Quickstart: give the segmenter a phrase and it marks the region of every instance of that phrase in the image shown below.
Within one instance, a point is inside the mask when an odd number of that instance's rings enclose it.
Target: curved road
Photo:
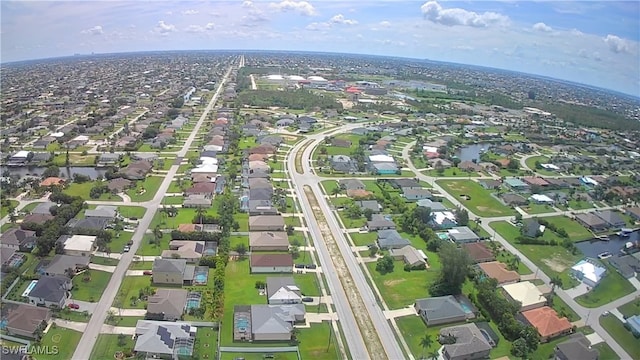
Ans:
[[[102,295],[73,355],[72,359],[77,360],[85,360],[89,359],[91,352],[99,334],[108,312],[116,296],[122,281],[131,262],[152,220],[157,209],[160,205],[165,194],[179,168],[179,164],[174,164],[168,172],[152,201],[147,202],[145,206],[147,210],[144,217],[141,220],[132,238],[133,243],[129,252],[123,254],[109,282],[107,287]],[[218,97],[224,85],[228,78],[233,66],[231,66],[227,71],[216,92],[211,99],[181,150],[177,154],[178,158],[185,156],[196,136],[200,128],[206,119],[208,114],[214,107]]]

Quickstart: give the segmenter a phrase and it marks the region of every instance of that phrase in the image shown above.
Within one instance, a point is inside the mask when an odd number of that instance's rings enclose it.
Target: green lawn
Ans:
[[[93,270],[87,270],[87,271],[77,275],[73,278],[72,298],[77,300],[95,302],[99,300],[109,281],[112,274],[108,272]],[[85,281],[84,279],[88,276],[90,276],[90,281]]]
[[[505,216],[515,215],[515,211],[499,202],[496,198],[492,197],[489,192],[476,182],[471,180],[441,180],[437,183],[442,186],[446,191],[455,196],[471,211],[477,215],[486,217]],[[460,195],[467,195],[471,199],[465,200]]]
[[[353,243],[357,246],[365,246],[376,242],[377,240],[377,232],[370,232],[366,233],[349,233],[349,235],[353,241]]]
[[[521,207],[522,210],[529,214],[533,215],[538,214],[542,214],[556,211],[552,206],[533,203],[529,205],[524,207]]]
[[[132,261],[129,267],[130,270],[151,270],[153,266],[153,262],[151,261]]]
[[[298,335],[299,345],[298,343],[300,354],[302,359],[321,359],[325,360],[334,359],[342,359],[337,347],[336,335],[331,327],[329,322],[323,322],[321,323],[313,323],[310,328],[301,328]]]
[[[56,318],[77,322],[86,322],[90,321],[91,315],[87,313],[85,316],[85,313],[80,311],[75,311],[65,308],[58,311],[54,312],[52,316]]]
[[[318,281],[315,273],[311,273],[307,274],[295,274],[293,275],[295,283],[300,289],[301,293],[307,296],[320,296],[320,290],[318,285]]]
[[[147,176],[144,181],[140,181],[136,182],[135,188],[126,191],[130,197],[132,202],[139,202],[148,201],[153,199],[164,178],[159,176]],[[142,194],[141,192],[143,188],[145,190]]]
[[[115,312],[115,320],[116,320],[113,324],[114,326],[129,327],[135,327],[136,325],[138,320],[144,320],[144,317],[128,316],[124,316],[120,317],[118,316],[118,312]]]
[[[265,354],[260,352],[254,353],[246,352],[238,353],[222,352],[220,356],[220,360],[235,360],[241,358],[248,360],[265,360],[264,356]],[[299,360],[297,352],[277,352],[272,354],[275,356],[272,360]]]
[[[612,315],[608,315],[606,316],[601,316],[599,320],[600,324],[618,343],[631,357],[633,359],[640,359],[640,341],[634,337],[632,333],[624,327],[623,323],[616,317]]]
[[[437,351],[440,345],[437,341],[437,333],[433,333],[433,328],[428,328],[420,316],[411,315],[397,318],[395,320],[401,335],[407,343],[412,353],[417,360],[422,356],[425,356],[432,352]],[[433,341],[433,344],[426,350],[420,346],[420,340],[426,334],[430,334]]]
[[[103,257],[96,256],[92,256],[91,259],[91,263],[95,264],[111,266],[117,266],[120,260],[116,259]]]
[[[569,201],[569,207],[574,210],[578,210],[594,208],[593,203],[585,201],[580,200],[580,201],[573,199]]]
[[[437,177],[458,177],[462,178],[477,177],[480,175],[476,172],[469,172],[456,168],[453,167],[444,169],[441,173],[434,169],[422,171],[422,173],[428,176]]]
[[[366,223],[367,219],[363,217],[355,218],[351,218],[343,211],[338,211],[338,214],[344,226],[344,228],[348,229],[353,228],[359,228],[363,227]]]
[[[552,308],[562,317],[566,317],[571,323],[580,319],[579,315],[572,309],[558,296],[553,296],[552,304]]]
[[[543,219],[551,223],[556,225],[556,227],[565,229],[569,237],[572,241],[581,241],[589,239],[593,237],[592,233],[586,228],[580,224],[576,221],[568,217],[559,215],[559,216],[544,217]]]
[[[139,294],[139,290],[152,285],[150,276],[125,276],[122,282],[117,296],[119,296],[122,302],[121,307],[124,308],[134,308],[141,309],[145,308],[146,302],[142,301],[138,301],[134,303],[130,302],[132,297],[138,298]],[[114,299],[114,306],[116,306],[118,299]]]
[[[216,352],[217,346],[217,330],[209,327],[198,327],[197,329],[196,338],[193,357],[195,359],[213,359]]]
[[[606,304],[610,302],[633,292],[634,288],[626,278],[622,277],[614,268],[607,264],[607,273],[593,289],[587,293],[575,298],[576,302],[585,307],[590,308],[598,307]]]
[[[630,317],[634,315],[640,315],[640,298],[636,298],[636,299],[630,302],[619,307],[618,306],[618,310],[625,316]]]
[[[394,261],[394,271],[383,275],[376,271],[376,262],[365,263],[372,276],[374,281],[384,300],[390,309],[399,309],[415,303],[415,299],[428,297],[428,285],[436,279],[439,273],[440,263],[437,255],[423,250],[429,258],[430,269],[426,270],[419,270],[408,272],[404,271],[404,262],[400,260]]]
[[[167,205],[182,205],[184,201],[184,197],[182,196],[165,196],[162,201],[162,204]]]
[[[36,202],[28,204],[27,205],[23,207],[21,211],[23,211],[27,213],[29,213],[35,209],[38,205],[42,204],[42,202]],[[12,205],[15,206],[19,205],[18,204],[18,202],[13,200],[10,200]],[[7,209],[6,210],[3,206],[2,211],[2,215],[0,216],[4,217],[6,215],[5,212]]]
[[[509,262],[516,256],[506,250],[504,250],[499,253],[497,257],[497,261],[499,261],[505,264],[509,264]],[[526,265],[521,262],[519,262],[517,272],[521,275],[527,275],[532,273],[532,272]]]
[[[97,339],[90,357],[91,360],[99,360],[114,359],[114,354],[118,351],[127,352],[133,350],[135,342],[130,335],[125,336],[123,346],[119,345],[118,334],[100,334]]]
[[[608,360],[620,360],[620,358],[611,348],[607,343],[603,342],[597,344],[592,346],[592,348],[596,349],[599,353],[599,359]]]
[[[489,225],[503,237],[517,248],[530,260],[540,268],[543,272],[549,276],[560,275],[563,281],[562,289],[567,289],[575,286],[579,283],[575,279],[569,276],[568,269],[576,263],[584,256],[579,252],[573,254],[560,245],[527,245],[516,243],[515,238],[520,235],[519,228],[518,228],[505,221],[493,222]]]
[[[169,249],[169,243],[171,239],[171,234],[163,234],[161,241],[159,246],[150,242],[153,240],[153,235],[149,234],[146,234],[143,239],[141,245],[138,249],[136,253],[137,255],[152,256],[157,256],[161,255],[162,251]]]
[[[41,340],[40,346],[45,348],[54,349],[55,345],[59,351],[55,354],[38,354],[38,360],[46,360],[71,359],[72,356],[83,333],[76,331],[59,327],[51,327]]]
[[[125,218],[135,218],[140,219],[144,216],[146,212],[146,208],[138,206],[118,206],[118,212]]]
[[[80,183],[72,183],[67,186],[63,191],[63,193],[73,196],[79,196],[86,200],[93,200],[116,201],[123,201],[119,196],[108,193],[102,194],[99,199],[91,199],[89,195],[92,187],[102,182],[94,181],[90,182]]]

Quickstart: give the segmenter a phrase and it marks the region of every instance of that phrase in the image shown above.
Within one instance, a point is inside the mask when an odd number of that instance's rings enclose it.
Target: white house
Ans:
[[[66,255],[79,256],[89,256],[93,252],[96,239],[96,236],[74,235],[64,241],[64,252]]]
[[[571,268],[571,273],[574,277],[583,282],[587,285],[592,287],[596,286],[605,275],[606,273],[606,268],[600,264],[596,260],[589,258],[585,258],[579,262]]]
[[[554,202],[555,201],[546,195],[542,194],[534,194],[529,197],[529,200],[534,202],[537,204],[553,204]]]

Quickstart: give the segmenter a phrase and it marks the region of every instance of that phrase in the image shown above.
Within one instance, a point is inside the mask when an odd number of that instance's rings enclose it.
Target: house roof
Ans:
[[[184,192],[187,194],[212,194],[215,190],[216,186],[214,182],[198,182],[200,183],[196,183],[191,187]]]
[[[169,315],[174,318],[180,318],[184,311],[187,299],[188,291],[181,289],[167,289],[159,288],[154,295],[148,298],[147,313],[162,314]]]
[[[522,307],[524,307],[532,305],[546,302],[546,299],[541,291],[532,283],[528,281],[523,281],[525,282],[520,282],[503,286],[504,291],[514,300],[520,302]]]
[[[300,289],[296,285],[293,277],[289,276],[284,276],[280,277],[267,277],[266,281],[267,297],[270,300],[301,300],[301,293]]]
[[[390,252],[391,256],[402,256],[405,262],[412,265],[417,263],[426,264],[426,260],[424,259],[422,255],[417,249],[410,245],[408,245],[398,249],[391,249]]]
[[[623,218],[619,215],[619,213],[609,210],[604,210],[602,211],[597,211],[596,210],[595,215],[606,222],[611,225],[621,224],[625,224],[625,222]]]
[[[600,264],[594,259],[589,258],[585,258],[572,267],[571,269],[575,272],[582,274],[582,277],[591,281],[595,283],[598,283],[606,273],[606,268]]]
[[[6,245],[20,246],[23,242],[29,238],[35,237],[36,232],[28,230],[23,230],[19,228],[12,228],[3,233],[0,237],[0,243]]]
[[[98,205],[95,209],[89,209],[85,210],[85,217],[100,217],[112,219],[116,217],[118,209],[117,206],[102,205]]]
[[[570,336],[570,339],[556,345],[556,354],[560,353],[562,357],[557,357],[562,360],[598,360],[599,353],[596,349],[592,349],[590,342],[583,333],[577,332]]]
[[[303,304],[294,304],[292,305],[251,305],[251,328],[253,334],[275,334],[290,333],[293,328],[292,323],[296,321],[296,316],[305,315],[305,309]]]
[[[21,304],[10,310],[6,319],[7,323],[7,327],[24,331],[33,334],[43,321],[48,321],[51,317],[51,311],[46,308],[22,304]]]
[[[40,186],[44,186],[43,187],[47,186],[60,185],[65,183],[65,180],[61,178],[57,177],[49,177],[41,181]]]
[[[67,290],[65,287],[71,280],[64,276],[41,276],[37,283],[28,295],[30,297],[41,298],[49,302],[59,303],[61,300],[66,298]]]
[[[436,202],[429,199],[422,199],[417,201],[417,205],[423,207],[430,208],[432,212],[443,211],[449,210],[447,208],[447,207],[440,202]]]
[[[539,177],[538,177],[526,177],[522,180],[527,183],[531,185],[546,186],[550,184],[544,179]]]
[[[466,358],[476,353],[488,351],[492,349],[492,347],[485,338],[485,337],[475,323],[466,324],[442,328],[439,333],[440,337],[447,336],[454,336],[456,340],[454,344],[444,344],[444,350],[449,358]]]
[[[522,312],[522,314],[529,323],[538,330],[538,333],[543,337],[547,337],[569,330],[572,326],[566,317],[559,317],[555,310],[547,306],[542,307]]]
[[[151,353],[173,355],[174,349],[174,345],[178,339],[188,339],[194,337],[198,328],[193,327],[186,323],[180,322],[151,321],[147,320],[138,320],[135,332],[137,336],[136,343],[134,349],[137,352],[146,352]]]
[[[90,256],[76,256],[60,254],[54,255],[54,257],[45,268],[45,272],[52,274],[59,274],[57,275],[65,274],[65,271],[70,268],[74,269],[78,268],[87,267],[90,261]]]
[[[462,244],[462,247],[465,252],[467,252],[472,260],[476,261],[488,259],[493,259],[495,258],[492,252],[486,245],[484,242],[474,242],[470,243],[466,243]]]
[[[93,250],[93,246],[96,240],[96,236],[74,235],[65,240],[64,245],[64,249],[67,250],[80,251],[84,251],[89,252]]]
[[[506,178],[504,181],[508,186],[513,187],[528,187],[528,185],[524,182],[521,180],[517,178]]]
[[[284,228],[285,223],[284,222],[284,218],[280,215],[260,215],[256,216],[249,216],[249,227],[260,226],[275,226]]]
[[[105,218],[101,218],[96,218],[72,219],[68,220],[70,221],[65,225],[72,228],[81,229],[85,229],[100,230],[104,229],[109,220]]]
[[[249,232],[249,243],[251,247],[262,246],[289,246],[288,236],[286,232],[282,231],[277,231],[275,232]]]
[[[492,262],[487,262],[478,264],[478,267],[489,277],[497,280],[499,284],[510,282],[518,281],[520,280],[520,276],[516,271],[508,270],[506,265],[500,262],[494,261]]]
[[[178,240],[172,240],[169,245],[171,250],[163,250],[161,254],[162,258],[172,258],[176,255],[184,259],[193,259],[201,257],[204,252],[204,241]]]
[[[357,179],[342,179],[338,181],[338,182],[340,186],[344,186],[346,190],[357,189],[364,189],[365,185],[361,180]]]
[[[280,267],[293,266],[293,259],[291,254],[251,254],[250,259],[250,263],[251,267]]]
[[[582,213],[576,215],[576,219],[580,220],[580,221],[589,226],[594,227],[606,226],[607,224],[608,223],[601,218],[591,213]]]
[[[429,320],[448,319],[466,315],[466,313],[458,301],[454,296],[449,295],[447,296],[426,298],[416,300],[416,306],[419,311],[423,312],[425,317]]]
[[[44,202],[39,204],[30,212],[33,214],[50,214],[50,211],[51,207],[56,206],[57,208],[57,204],[53,202]]]
[[[456,241],[468,241],[470,240],[475,241],[480,239],[471,229],[466,226],[456,227],[452,228],[447,231],[450,238],[452,238]]]
[[[186,266],[186,260],[182,259],[157,259],[157,257],[154,261],[152,271],[156,272],[179,273],[184,274]]]
[[[112,179],[108,181],[107,186],[110,190],[116,190],[120,191],[131,186],[132,185],[132,181],[120,177],[118,178]]]

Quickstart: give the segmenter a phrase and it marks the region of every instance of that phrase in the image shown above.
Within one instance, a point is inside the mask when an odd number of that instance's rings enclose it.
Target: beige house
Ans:
[[[281,215],[261,215],[257,216],[249,216],[249,231],[283,231],[285,226],[284,220]]]
[[[539,287],[528,281],[515,283],[506,285],[502,287],[506,297],[510,300],[520,302],[521,304],[521,311],[525,311],[535,309],[544,306],[547,300],[544,294]]]
[[[187,262],[192,263],[198,262],[201,257],[204,251],[205,245],[204,241],[175,240],[172,240],[169,244],[169,250],[163,250],[161,254],[161,258],[168,259],[178,258],[187,260]]]
[[[187,299],[188,291],[181,289],[167,289],[159,288],[153,296],[149,297],[148,301],[146,318],[155,320],[174,321],[182,319]]]
[[[77,256],[90,256],[95,249],[96,236],[74,235],[65,240],[64,245],[64,252],[66,255]]]
[[[187,265],[187,261],[184,259],[161,259],[163,258],[154,260],[152,271],[153,273],[152,280],[154,284],[182,285],[186,284],[190,284],[193,280],[195,269],[195,267],[191,265]]]
[[[261,232],[249,232],[249,245],[250,251],[289,251],[289,245],[288,236],[286,232],[282,231],[265,231]]]
[[[44,330],[48,322],[51,318],[51,311],[46,308],[22,304],[11,310],[9,310],[7,318],[6,329],[9,335],[15,335],[30,338],[35,338],[35,334],[39,329]]]

